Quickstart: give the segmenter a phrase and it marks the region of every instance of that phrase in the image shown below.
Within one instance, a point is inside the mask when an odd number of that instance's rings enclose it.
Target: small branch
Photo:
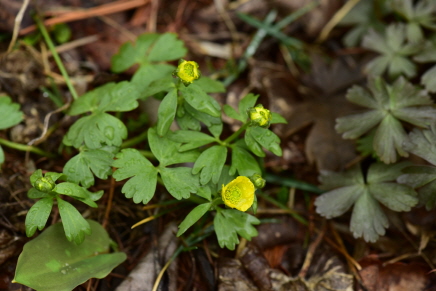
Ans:
[[[30,1],[31,0],[24,0],[22,5],[15,19],[14,29],[13,32],[12,39],[10,43],[8,48],[7,53],[10,53],[12,50],[16,42],[20,30],[20,26],[26,9]]]

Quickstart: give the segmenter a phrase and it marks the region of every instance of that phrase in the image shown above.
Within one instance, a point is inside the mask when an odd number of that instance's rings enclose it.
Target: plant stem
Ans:
[[[56,63],[61,73],[65,80],[67,86],[71,94],[76,101],[78,98],[77,92],[72,84],[67,72],[64,66],[48,33],[47,30],[38,15],[34,17],[36,24],[42,35],[51,52]]]
[[[128,148],[133,146],[147,139],[148,137],[148,133],[149,132],[145,131],[143,133],[137,136],[127,140],[122,143],[121,148]]]
[[[236,132],[235,132],[225,140],[224,139],[224,144],[228,144],[232,142],[235,139],[248,127],[248,123],[243,124]]]
[[[55,157],[55,155],[51,153],[46,152],[36,147],[32,146],[25,145],[13,142],[0,138],[0,145],[2,145],[18,150],[27,152],[27,151],[38,154],[43,156],[50,157]]]

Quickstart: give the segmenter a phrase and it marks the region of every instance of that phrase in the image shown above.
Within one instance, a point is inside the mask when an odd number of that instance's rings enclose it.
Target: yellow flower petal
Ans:
[[[254,196],[255,188],[253,184],[250,179],[244,176],[238,176],[238,177],[226,185],[222,187],[222,198],[224,202],[228,207],[238,209],[236,210],[244,211],[248,210],[254,202]]]
[[[183,59],[179,61],[179,64],[174,74],[181,79],[184,84],[187,85],[200,78],[201,74],[200,69],[199,71],[199,66],[196,62],[192,61],[187,61]]]
[[[264,108],[263,105],[259,104],[258,106],[252,107],[248,109],[248,114],[251,121],[251,125],[254,126],[259,126],[267,128],[269,127],[272,117],[270,110]]]

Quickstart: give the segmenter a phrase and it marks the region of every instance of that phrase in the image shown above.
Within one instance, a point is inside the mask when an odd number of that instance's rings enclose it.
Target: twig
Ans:
[[[105,230],[109,221],[109,215],[111,211],[113,198],[114,196],[115,180],[112,176],[110,182],[109,196],[106,208],[104,219],[102,225]]]
[[[321,242],[323,237],[324,237],[326,230],[326,226],[325,224],[323,228],[321,231],[318,235],[316,239],[310,245],[307,252],[306,257],[303,263],[303,265],[298,275],[298,277],[303,278],[305,277],[310,266],[312,261],[312,259],[318,246]]]
[[[49,26],[60,23],[66,23],[79,20],[105,15],[116,13],[122,11],[128,10],[145,5],[150,0],[140,0],[124,1],[116,1],[111,3],[105,4],[85,10],[79,11],[72,11],[49,19],[44,21],[44,25]],[[37,26],[33,25],[20,30],[20,35],[26,34],[36,30]]]
[[[20,30],[20,26],[26,9],[30,1],[31,0],[24,0],[22,5],[15,19],[14,29],[13,32],[12,39],[10,43],[8,48],[7,53],[11,52],[16,42]]]

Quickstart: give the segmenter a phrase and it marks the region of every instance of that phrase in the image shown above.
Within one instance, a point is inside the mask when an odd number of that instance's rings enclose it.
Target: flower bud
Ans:
[[[49,177],[43,177],[39,178],[35,181],[34,186],[39,191],[47,193],[54,189],[55,185],[56,186],[51,177],[47,176]]]
[[[253,126],[258,126],[266,128],[268,128],[270,125],[272,117],[271,112],[267,109],[264,108],[263,105],[259,104],[254,107],[249,108],[247,111],[248,115],[250,119],[250,125]]]
[[[250,179],[254,185],[257,189],[260,189],[264,187],[266,183],[266,180],[262,178],[262,176],[261,175],[256,173],[250,177]]]
[[[244,176],[239,176],[233,180],[225,186],[223,184],[221,194],[224,202],[228,207],[238,209],[236,210],[244,211],[248,210],[252,205],[254,200],[254,196],[255,188],[253,184],[250,179]]]
[[[173,72],[173,75],[179,78],[186,85],[188,85],[192,83],[196,80],[200,78],[201,74],[200,69],[199,71],[199,66],[196,62],[192,61],[188,61],[181,59],[179,62],[177,69]]]

